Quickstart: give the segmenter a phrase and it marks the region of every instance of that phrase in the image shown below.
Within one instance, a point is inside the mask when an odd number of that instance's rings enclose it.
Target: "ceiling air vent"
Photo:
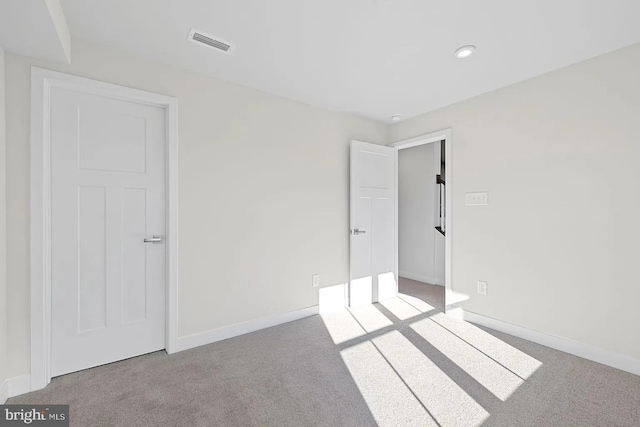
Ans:
[[[193,29],[189,32],[188,40],[198,44],[202,44],[215,49],[223,52],[228,53],[233,49],[233,45],[218,38]]]

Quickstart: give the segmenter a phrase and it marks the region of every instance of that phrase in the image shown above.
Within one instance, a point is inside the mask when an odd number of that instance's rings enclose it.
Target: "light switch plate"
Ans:
[[[312,286],[315,287],[319,287],[320,285],[320,276],[317,274],[316,274],[312,276]]]
[[[471,193],[465,193],[465,205],[470,206],[488,205],[488,192],[473,192]]]

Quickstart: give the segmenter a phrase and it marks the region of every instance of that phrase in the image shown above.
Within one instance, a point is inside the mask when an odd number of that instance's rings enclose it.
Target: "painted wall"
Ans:
[[[471,298],[460,305],[470,311],[531,329],[563,337],[640,359],[639,309],[640,293],[637,266],[640,255],[640,167],[640,143],[637,123],[640,116],[640,48],[639,44],[468,100],[391,126],[389,137],[392,142],[449,127],[453,128],[452,181],[453,201],[453,289]],[[489,206],[464,206],[464,192],[489,191]],[[477,280],[488,281],[488,297],[477,295]]]
[[[320,273],[323,287],[348,282],[348,149],[351,138],[385,144],[386,126],[353,116],[331,112],[96,45],[74,40],[72,66],[47,64],[27,58],[8,54],[6,59],[8,112],[7,165],[8,246],[8,298],[12,303],[9,308],[9,374],[15,376],[29,372],[29,246],[29,186],[30,66],[35,65],[82,76],[177,97],[179,101],[179,337],[265,316],[284,313],[318,304],[318,289],[311,286],[311,274]]]
[[[435,166],[435,144],[427,144],[398,151],[398,248],[399,276],[434,284],[444,284],[443,278],[438,277],[436,271],[436,234],[440,234],[435,230],[436,212],[436,189],[435,177],[437,173]]]
[[[7,309],[6,264],[6,181],[5,138],[6,133],[5,120],[5,67],[4,61],[5,55],[4,50],[0,46],[0,386],[7,377],[7,361],[6,363],[8,345],[7,340]],[[0,404],[5,402],[0,401]]]

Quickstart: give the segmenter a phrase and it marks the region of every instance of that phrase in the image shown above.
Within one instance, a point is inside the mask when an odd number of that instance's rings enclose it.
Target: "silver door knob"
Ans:
[[[160,235],[154,235],[153,237],[149,238],[145,238],[144,241],[145,243],[162,244],[164,241],[164,236]]]
[[[366,230],[362,230],[355,228],[357,229],[353,229],[351,232],[353,235],[366,234]]]

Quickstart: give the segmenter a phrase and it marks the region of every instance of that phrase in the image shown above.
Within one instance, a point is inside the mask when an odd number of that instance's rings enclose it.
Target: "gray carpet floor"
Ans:
[[[47,388],[10,399],[11,404],[70,404],[72,426],[444,426],[482,425],[487,426],[640,426],[640,377],[523,340],[446,317],[441,313],[444,299],[443,288],[400,279],[400,298],[372,306],[326,313],[169,356],[162,351],[55,378]]]

